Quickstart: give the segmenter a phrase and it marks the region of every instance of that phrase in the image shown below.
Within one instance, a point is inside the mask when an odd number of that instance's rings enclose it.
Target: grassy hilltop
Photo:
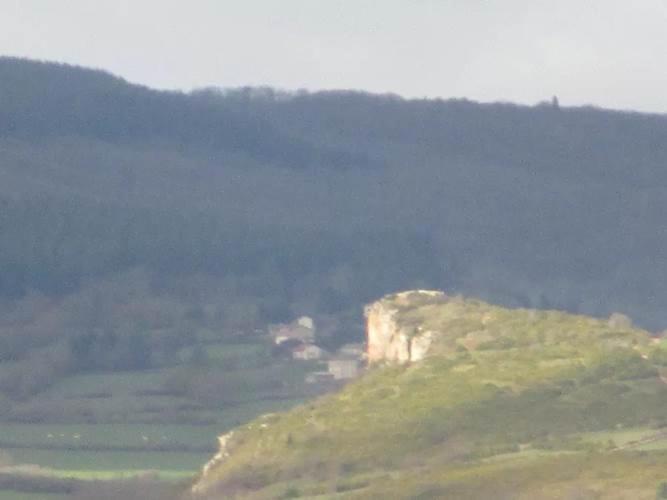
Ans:
[[[644,331],[632,327],[627,317],[617,316],[604,320],[552,311],[501,308],[480,301],[458,298],[431,298],[416,295],[409,304],[401,306],[396,318],[399,324],[438,333],[426,360],[408,365],[378,366],[337,394],[330,395],[285,414],[268,415],[232,432],[224,451],[229,454],[204,475],[199,484],[214,498],[235,496],[253,498],[290,498],[316,496],[323,498],[654,498],[667,477],[667,386],[661,379],[661,371],[667,370],[667,351]]]

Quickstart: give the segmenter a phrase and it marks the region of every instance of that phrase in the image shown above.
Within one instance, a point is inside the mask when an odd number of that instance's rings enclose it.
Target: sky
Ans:
[[[104,69],[133,82],[157,88],[187,90],[204,87],[272,86],[283,89],[355,89],[378,93],[393,93],[409,97],[463,97],[480,101],[507,101],[532,104],[558,96],[562,106],[590,104],[603,107],[667,113],[667,0],[420,0],[0,0],[0,54],[63,62]]]

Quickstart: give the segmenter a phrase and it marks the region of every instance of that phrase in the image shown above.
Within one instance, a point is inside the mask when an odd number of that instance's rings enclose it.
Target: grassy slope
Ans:
[[[647,333],[630,327],[610,326],[609,322],[551,311],[507,310],[474,300],[455,300],[416,303],[400,311],[400,322],[440,333],[431,358],[408,367],[378,367],[342,391],[285,414],[266,417],[236,431],[231,441],[231,457],[212,471],[202,482],[215,485],[227,494],[235,490],[270,499],[286,492],[292,495],[342,491],[370,497],[391,492],[394,497],[484,498],[484,483],[508,492],[530,492],[535,499],[547,485],[595,491],[606,488],[634,490],[635,499],[654,492],[667,461],[665,452],[611,451],[622,443],[591,439],[588,433],[644,426],[645,432],[658,434],[667,414],[667,386],[658,380],[659,356]],[[564,473],[546,478],[547,469]],[[590,466],[582,467],[583,454]],[[613,467],[624,472],[617,477]],[[505,481],[509,471],[514,480]]]

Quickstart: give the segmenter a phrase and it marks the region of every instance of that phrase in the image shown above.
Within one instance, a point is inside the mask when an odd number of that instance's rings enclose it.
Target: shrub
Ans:
[[[632,328],[632,322],[631,318],[624,314],[615,312],[610,315],[608,320],[608,324],[610,328],[619,329],[628,329]]]
[[[656,349],[651,353],[650,360],[654,363],[663,366],[667,366],[667,349]]]
[[[297,487],[291,486],[286,490],[282,496],[283,500],[284,499],[298,498],[301,497],[301,492]]]
[[[662,481],[664,482],[661,482],[657,489],[656,498],[658,500],[667,499],[667,481]]]
[[[350,480],[337,483],[335,489],[337,493],[341,493],[361,489],[367,487],[369,483],[368,481],[360,480]]]
[[[503,350],[512,348],[516,347],[517,343],[515,339],[508,337],[499,337],[499,338],[481,343],[478,347],[478,350]]]

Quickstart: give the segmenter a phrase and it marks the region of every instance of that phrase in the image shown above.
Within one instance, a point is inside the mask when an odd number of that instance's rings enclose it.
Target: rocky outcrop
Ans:
[[[433,340],[433,332],[423,331],[419,328],[409,328],[402,325],[398,319],[400,311],[416,303],[440,302],[446,299],[445,293],[439,291],[421,290],[414,290],[388,296],[366,307],[365,312],[367,323],[367,347],[369,364],[382,362],[397,363],[405,363],[418,361],[424,358],[428,352]]]
[[[406,363],[419,361],[427,356],[437,333],[424,329],[420,326],[409,326],[401,321],[402,313],[413,311],[417,308],[445,302],[450,299],[441,291],[415,290],[389,295],[365,308],[367,323],[367,351],[369,363]],[[250,431],[254,428],[267,429],[273,424],[276,414],[266,414],[239,430],[240,434],[228,433],[219,437],[220,446],[219,451],[204,467],[199,478],[190,490],[191,498],[210,498],[220,485],[220,479],[215,477],[215,470],[227,462],[242,441],[243,431]],[[310,425],[317,428],[321,425],[316,419],[305,421]],[[325,428],[317,429],[323,432]]]
[[[206,494],[210,485],[207,480],[209,473],[212,469],[225,461],[229,456],[229,443],[235,432],[232,431],[218,437],[219,445],[219,451],[211,460],[204,465],[200,479],[192,486],[191,493],[195,496],[200,496]]]

